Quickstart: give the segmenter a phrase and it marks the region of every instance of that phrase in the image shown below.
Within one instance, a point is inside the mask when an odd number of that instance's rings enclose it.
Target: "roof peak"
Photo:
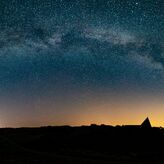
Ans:
[[[149,118],[148,117],[142,122],[141,127],[146,128],[151,128],[151,124]]]

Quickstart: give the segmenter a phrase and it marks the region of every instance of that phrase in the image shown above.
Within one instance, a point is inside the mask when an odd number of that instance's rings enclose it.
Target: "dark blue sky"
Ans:
[[[74,121],[74,115],[91,115],[101,109],[86,110],[90,104],[98,104],[103,101],[105,105],[110,101],[120,104],[120,100],[128,96],[127,103],[130,96],[136,102],[140,103],[137,97],[154,97],[161,99],[164,94],[164,0],[139,0],[71,0],[29,0],[25,1],[17,0],[1,0],[0,7],[0,100],[1,106],[0,110],[2,126],[32,126],[46,124],[79,124],[86,123],[86,118],[81,119],[81,121]],[[113,112],[117,118],[117,113],[114,108],[104,110],[101,114],[109,113],[109,121],[114,120]],[[120,109],[122,114],[126,116],[128,121],[136,112],[135,108],[130,116],[125,109]],[[145,110],[143,116],[148,115],[150,111]],[[94,116],[94,121],[99,120],[99,115]],[[93,122],[92,121],[87,119],[87,123]],[[161,109],[156,109],[160,114]],[[147,103],[152,100],[147,99]],[[102,117],[101,122],[105,122]],[[20,114],[21,119],[17,118]]]

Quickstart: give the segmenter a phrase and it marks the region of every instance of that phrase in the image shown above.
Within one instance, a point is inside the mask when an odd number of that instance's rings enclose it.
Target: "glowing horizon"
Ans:
[[[75,104],[68,106],[68,104],[64,105],[60,104],[57,106],[51,102],[46,103],[41,101],[35,108],[30,111],[32,112],[21,112],[21,110],[15,114],[9,112],[8,114],[2,112],[0,117],[1,123],[1,127],[20,127],[24,126],[28,127],[43,126],[51,126],[66,125],[75,126],[95,124],[101,125],[99,124],[114,125],[112,126],[119,125],[140,125],[145,118],[149,116],[152,126],[159,127],[164,126],[163,120],[164,110],[163,112],[164,106],[164,102],[158,98],[156,99],[152,97],[142,99],[143,97],[127,98],[123,97],[115,98],[114,101],[112,96],[112,98],[106,100],[102,98],[99,102],[97,99],[83,100],[83,104],[81,104],[81,100],[76,106]],[[38,113],[33,111],[42,111],[42,113]],[[31,117],[30,113],[33,113],[33,117]],[[55,110],[56,107],[61,110]],[[8,120],[3,120],[4,118],[8,118]],[[10,111],[11,106],[7,111]],[[30,108],[30,106],[27,107]]]
[[[113,125],[132,124],[140,124],[146,117],[150,117],[153,126],[164,126],[164,101],[163,103],[164,92],[164,9],[163,11],[164,1],[144,0],[116,0],[95,0],[52,0],[22,1],[21,3],[17,0],[2,0],[1,6],[0,21],[0,127],[11,126],[11,127],[30,126],[53,125],[61,125],[66,124],[71,125],[94,124],[109,124]]]

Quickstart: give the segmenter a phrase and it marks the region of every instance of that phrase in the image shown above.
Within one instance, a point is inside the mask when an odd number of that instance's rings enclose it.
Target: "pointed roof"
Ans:
[[[151,124],[148,117],[143,121],[143,124],[142,122],[141,127],[146,128],[151,128]]]

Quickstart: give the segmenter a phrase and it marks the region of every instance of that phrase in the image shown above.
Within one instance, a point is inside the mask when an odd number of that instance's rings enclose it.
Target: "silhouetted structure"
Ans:
[[[37,163],[41,164],[50,163],[75,164],[107,164],[111,163],[120,164],[159,164],[164,163],[164,128],[151,127],[151,122],[150,124],[149,118],[146,118],[141,125],[114,126],[108,125],[100,125],[92,124],[89,126],[79,126],[74,127],[68,126],[51,126],[36,128],[0,128],[0,164],[23,164],[28,163],[32,164]],[[3,158],[1,157],[3,154]]]
[[[151,128],[151,124],[148,117],[143,121],[143,123],[141,125],[142,128]]]
[[[151,128],[152,127],[148,117],[141,123],[143,124],[139,125],[124,125],[124,127],[135,128]]]

